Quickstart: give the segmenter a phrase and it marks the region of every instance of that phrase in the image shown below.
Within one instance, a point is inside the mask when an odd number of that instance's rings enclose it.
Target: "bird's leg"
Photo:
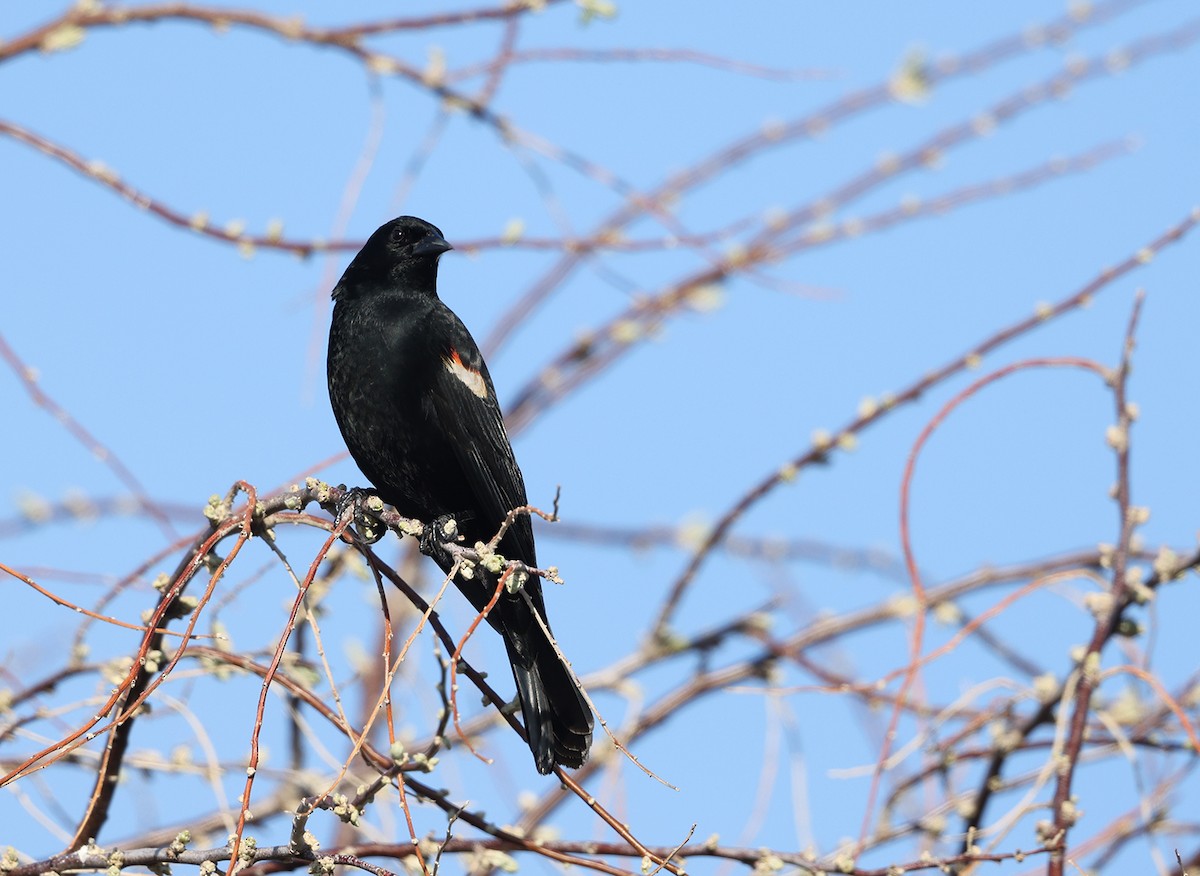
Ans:
[[[346,491],[342,498],[337,502],[335,519],[340,521],[347,512],[353,513],[352,521],[358,535],[368,544],[373,544],[382,538],[388,529],[374,512],[383,511],[383,503],[373,491],[360,487],[356,487]]]

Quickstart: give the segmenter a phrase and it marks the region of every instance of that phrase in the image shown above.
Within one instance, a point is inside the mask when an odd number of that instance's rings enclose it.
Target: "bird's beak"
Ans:
[[[412,254],[416,256],[427,256],[434,257],[438,256],[454,248],[448,242],[441,237],[432,235],[426,237],[417,243],[413,249]]]

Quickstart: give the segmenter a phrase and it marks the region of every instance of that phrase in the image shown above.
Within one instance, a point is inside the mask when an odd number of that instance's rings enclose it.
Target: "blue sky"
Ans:
[[[839,224],[1124,142],[1135,146],[1088,171],[883,231],[806,250],[725,285],[718,310],[680,315],[514,437],[532,501],[547,506],[559,484],[565,521],[606,526],[695,525],[718,519],[752,484],[808,448],[813,432],[849,423],[863,398],[900,390],[1046,303],[1061,300],[1186,217],[1197,204],[1197,47],[1189,45],[1089,81],[942,155],[936,167],[899,175],[831,216]],[[287,237],[360,240],[398,212],[436,222],[454,243],[493,238],[518,219],[528,237],[588,233],[623,202],[617,193],[557,159],[505,143],[495,131],[404,80],[372,81],[350,57],[246,30],[169,22],[92,31],[71,51],[25,54],[0,64],[4,119],[70,148],[185,216],[204,212],[216,226],[238,219],[256,235],[280,219]],[[6,266],[0,332],[50,396],[126,464],[154,500],[196,508],[175,530],[193,532],[204,500],[242,478],[268,491],[343,449],[325,397],[323,359],[331,288],[350,254],[299,257],[262,248],[251,255],[169,224],[13,138],[0,135],[0,257]],[[621,3],[617,18],[586,23],[567,2],[523,19],[517,48],[677,48],[809,75],[778,81],[682,62],[529,63],[509,70],[491,107],[523,131],[585,157],[643,191],[743,136],[803,117],[853,91],[887,82],[906,59],[960,55],[1064,14],[1060,3],[756,4],[751,7]],[[1199,248],[1194,234],[1103,290],[1090,306],[1045,325],[862,434],[857,449],[771,493],[734,530],[899,555],[898,493],[906,455],[924,424],[975,376],[1030,356],[1081,356],[1116,363],[1136,288],[1147,292],[1130,392],[1142,412],[1133,434],[1134,503],[1151,508],[1145,544],[1194,545],[1200,466],[1195,454]],[[1110,58],[1135,41],[1196,26],[1186,0],[1159,0],[1041,48],[761,154],[672,205],[677,220],[693,234],[735,228],[712,248],[603,253],[574,274],[488,361],[502,400],[511,400],[577,337],[703,266],[779,214],[816,201],[876,164],[983,113],[1086,57]],[[913,546],[930,582],[1114,540],[1110,397],[1091,375],[1040,371],[1014,375],[967,402],[934,437],[920,462],[913,497]],[[859,831],[868,780],[843,771],[874,762],[882,720],[828,694],[769,697],[746,691],[711,696],[638,745],[638,756],[682,789],[668,792],[625,765],[594,786],[648,843],[677,844],[696,821],[698,839],[829,852]],[[633,650],[687,555],[679,550],[618,551],[573,541],[539,529],[540,552],[570,583],[548,596],[555,630],[580,673],[594,672]],[[799,562],[779,566],[718,556],[706,565],[675,621],[687,633],[781,595],[780,629],[905,593],[907,583],[862,570]],[[128,493],[111,471],[32,401],[9,371],[0,373],[7,521],[26,496],[108,498]],[[168,541],[151,521],[118,517],[7,530],[0,559],[91,605],[107,586],[60,573],[124,576]],[[441,261],[441,294],[481,340],[555,261],[553,253],[522,247],[454,252]],[[1077,582],[1033,596],[994,627],[1048,670],[1064,672],[1068,648],[1091,634]],[[76,621],[11,579],[3,587],[23,628],[3,636],[2,659],[17,678],[54,664]],[[261,551],[240,570],[234,640],[264,642],[281,627],[291,586]],[[497,24],[389,35],[370,44],[424,70],[435,45],[451,70],[493,56],[502,34]],[[1196,669],[1189,631],[1197,608],[1194,579],[1175,586],[1147,616],[1155,631],[1152,667],[1175,685]],[[507,786],[544,790],[516,744],[488,738],[507,759],[491,772],[455,758],[440,781],[496,794],[488,813],[509,821]],[[824,658],[871,679],[904,661],[902,626],[851,636]],[[1081,779],[1088,835],[1137,801],[1133,768]],[[997,675],[996,661],[966,653],[929,670],[930,696],[942,703]],[[374,593],[333,596],[327,633],[343,661],[355,635],[370,636]],[[0,794],[0,824],[22,818],[22,850],[41,855],[57,847],[14,795]],[[763,817],[754,816],[763,738],[781,730],[780,770]],[[58,14],[44,3],[13,2],[0,13],[0,41]],[[254,8],[320,25],[344,22],[324,4],[261,2]],[[244,735],[250,715],[229,695],[212,732]],[[637,678],[649,697],[688,677],[675,663]],[[566,835],[607,834],[570,808],[558,817]],[[320,541],[290,532],[291,561],[304,568]],[[625,229],[631,239],[658,239],[668,232],[646,217]],[[329,482],[362,481],[345,459],[320,471]],[[366,21],[396,13],[388,3],[359,3],[352,14]],[[133,619],[147,599],[145,588],[116,602]],[[625,704],[604,693],[597,700],[618,725]],[[1032,817],[1003,848],[1032,845]],[[742,642],[713,657],[722,664],[754,651]],[[157,817],[136,811],[114,837]],[[963,604],[979,612],[998,598],[987,592]],[[476,664],[498,660],[498,649],[480,643]],[[1142,842],[1124,860],[1145,863],[1152,849]],[[374,150],[353,200],[365,148]],[[1195,804],[1195,777],[1179,791]],[[447,618],[470,621],[457,601]],[[813,681],[789,669],[786,685]]]

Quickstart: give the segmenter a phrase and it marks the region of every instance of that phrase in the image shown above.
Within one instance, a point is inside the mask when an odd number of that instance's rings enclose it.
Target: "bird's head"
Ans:
[[[349,289],[357,285],[373,286],[379,284],[397,285],[407,289],[435,294],[435,284],[438,258],[452,248],[437,227],[417,217],[401,216],[386,223],[376,230],[351,262],[333,294],[334,299],[348,297]]]

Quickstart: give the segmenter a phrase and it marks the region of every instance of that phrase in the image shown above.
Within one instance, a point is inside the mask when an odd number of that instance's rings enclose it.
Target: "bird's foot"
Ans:
[[[373,544],[382,538],[388,529],[377,515],[384,509],[384,502],[373,492],[365,488],[356,487],[346,491],[337,504],[335,519],[339,521],[349,512],[352,516],[351,520],[358,535],[368,544]]]
[[[434,519],[425,526],[420,538],[420,551],[425,555],[435,559],[446,556],[446,552],[442,546],[446,542],[461,542],[462,536],[459,531],[457,522],[454,516],[447,514]]]

